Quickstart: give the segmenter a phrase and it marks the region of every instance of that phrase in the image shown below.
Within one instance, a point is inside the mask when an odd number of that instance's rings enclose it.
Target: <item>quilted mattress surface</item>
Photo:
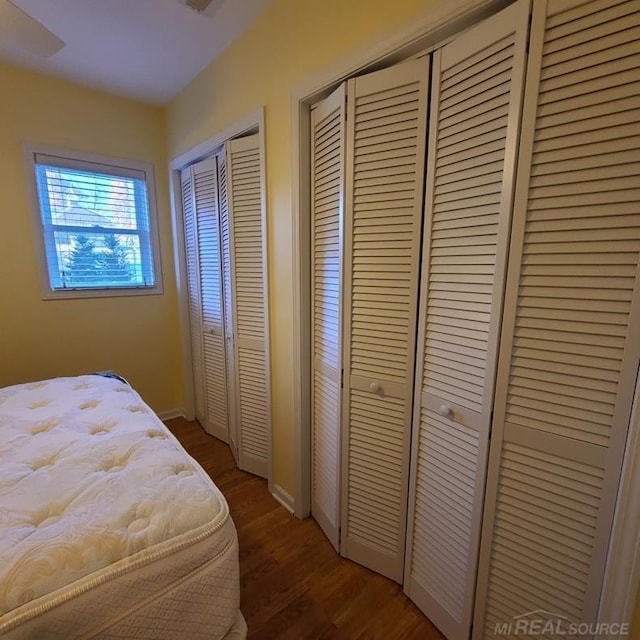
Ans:
[[[237,539],[225,499],[215,485],[135,392],[119,380],[92,375],[72,378],[61,378],[0,389],[0,634],[30,623],[37,638],[42,635],[33,624],[34,618],[53,612],[45,628],[55,625],[55,609],[64,612],[63,619],[76,615],[77,628],[93,638],[90,628],[109,627],[114,616],[124,619],[136,598],[149,600],[159,588],[166,595],[176,580],[186,584],[190,571],[199,572],[219,556],[226,556],[223,580],[212,587],[218,589],[220,636],[237,615]],[[106,613],[98,609],[110,582],[119,582],[117,593],[125,596]],[[68,609],[74,598],[82,603],[80,615]],[[143,582],[135,582],[136,571],[145,576]],[[154,574],[153,563],[162,568],[159,575]],[[172,555],[180,555],[180,562],[171,562]]]

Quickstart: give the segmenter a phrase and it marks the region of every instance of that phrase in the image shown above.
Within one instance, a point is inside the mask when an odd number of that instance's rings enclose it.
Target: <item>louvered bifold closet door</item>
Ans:
[[[192,166],[193,187],[195,211],[197,223],[198,267],[202,313],[203,348],[205,384],[206,418],[203,426],[207,432],[227,442],[228,438],[227,395],[224,333],[220,231],[217,166],[215,158],[209,158]]]
[[[312,514],[337,551],[339,547],[341,455],[340,446],[342,343],[341,336],[341,306],[342,288],[341,267],[344,191],[345,123],[345,84],[313,108],[311,118],[311,207],[312,229],[312,354],[313,360],[312,387]]]
[[[341,547],[343,555],[401,583],[403,579],[409,458],[423,197],[429,58],[424,58],[348,81],[347,160],[344,279],[345,283],[344,348],[342,524]]]
[[[266,225],[261,151],[258,134],[226,142],[226,170],[232,242],[231,257],[234,282],[235,312],[235,360],[239,462],[240,468],[264,477],[269,475],[271,430],[267,275],[266,262]]]
[[[490,460],[475,632],[476,637],[494,637],[496,624],[513,623],[513,617],[542,609],[566,634],[569,624],[593,622],[596,618],[639,357],[640,157],[640,108],[638,92],[640,2],[635,1],[535,1],[534,8],[503,333]]]
[[[198,421],[204,426],[206,419],[206,403],[203,346],[202,321],[202,308],[200,292],[199,263],[197,237],[197,223],[193,198],[193,185],[192,168],[186,168],[181,173],[182,203],[184,233],[189,316],[190,342],[195,406],[195,414]]]
[[[515,176],[514,169],[520,124],[530,3],[520,0],[434,53],[428,151],[418,350],[405,580],[405,591],[450,640],[468,638],[471,625],[489,437]]]
[[[236,380],[234,343],[235,329],[234,321],[235,315],[234,278],[231,255],[232,239],[232,225],[230,224],[226,165],[226,153],[223,148],[216,156],[218,175],[218,193],[219,197],[222,279],[223,303],[223,327],[225,342],[228,426],[229,444],[235,459],[238,463],[237,406]]]

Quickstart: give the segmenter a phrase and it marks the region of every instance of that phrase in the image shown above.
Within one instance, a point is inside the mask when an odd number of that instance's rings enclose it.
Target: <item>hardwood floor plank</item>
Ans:
[[[444,640],[443,636],[403,593],[400,585],[337,555],[313,518],[302,521],[292,516],[269,494],[266,481],[239,470],[227,445],[205,433],[198,423],[176,418],[165,423],[185,448],[201,465],[225,495],[238,532],[240,566],[241,608],[249,629],[248,638],[252,640]]]

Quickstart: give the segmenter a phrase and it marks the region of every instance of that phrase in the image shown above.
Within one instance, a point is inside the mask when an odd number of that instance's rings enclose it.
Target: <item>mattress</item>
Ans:
[[[121,380],[93,375],[58,379],[0,389],[0,636],[7,639],[128,638],[210,640],[227,635],[240,638],[247,632],[239,610],[238,550],[236,532],[223,494],[131,387]]]

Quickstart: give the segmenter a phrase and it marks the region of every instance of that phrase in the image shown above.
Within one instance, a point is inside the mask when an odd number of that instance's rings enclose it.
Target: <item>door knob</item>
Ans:
[[[446,417],[450,417],[452,413],[451,409],[448,405],[444,404],[442,404],[439,408],[439,412],[442,416]]]
[[[369,388],[372,392],[376,392],[380,391],[380,385],[376,382],[371,382],[369,386]]]

